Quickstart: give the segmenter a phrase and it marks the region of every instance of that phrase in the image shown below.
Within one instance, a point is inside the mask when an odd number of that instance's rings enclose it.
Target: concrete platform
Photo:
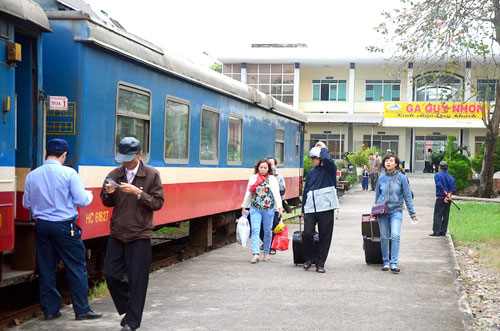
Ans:
[[[152,274],[141,330],[426,330],[464,330],[464,314],[459,307],[460,293],[457,289],[454,269],[457,265],[447,237],[429,237],[432,226],[434,183],[432,177],[410,179],[415,195],[419,225],[411,225],[406,209],[404,213],[400,259],[401,274],[397,275],[381,271],[379,266],[365,265],[360,226],[361,214],[369,212],[374,199],[374,193],[353,189],[340,199],[341,210],[335,224],[333,241],[326,267],[326,275],[293,266],[291,249],[271,257],[271,262],[250,265],[251,250],[234,244],[170,267]],[[120,330],[120,319],[109,297],[91,302],[93,309],[104,313],[104,318],[94,321],[75,321],[71,306],[62,310],[63,317],[54,321],[33,320],[20,326],[17,330]],[[299,226],[290,225],[290,235]]]

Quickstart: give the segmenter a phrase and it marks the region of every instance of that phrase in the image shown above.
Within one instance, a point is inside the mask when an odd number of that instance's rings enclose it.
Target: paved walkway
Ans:
[[[451,251],[448,237],[429,237],[432,221],[434,184],[432,178],[409,178],[416,197],[416,210],[420,221],[418,225],[411,225],[406,209],[404,214],[400,260],[401,274],[397,275],[380,271],[380,266],[369,266],[364,263],[360,225],[361,214],[369,212],[373,199],[373,192],[363,192],[358,188],[349,192],[341,198],[341,211],[335,225],[333,240],[325,274],[302,270],[292,264],[292,251],[278,252],[269,263],[249,264],[250,250],[234,244],[170,267],[152,274],[141,330],[426,330],[464,330],[463,315],[459,308],[459,295],[455,280],[455,260]],[[63,309],[63,317],[54,321],[33,320],[23,325],[18,330],[120,330],[119,318],[109,297],[92,302],[93,309],[104,313],[104,317],[96,321],[75,321],[71,307]],[[290,235],[299,225],[291,225]]]

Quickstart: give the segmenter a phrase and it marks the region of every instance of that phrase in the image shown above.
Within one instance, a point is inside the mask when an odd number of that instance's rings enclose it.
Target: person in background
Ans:
[[[376,186],[376,183],[378,179],[381,166],[381,161],[380,163],[379,158],[377,155],[373,155],[373,153],[369,153],[369,163],[370,167],[369,169],[371,185],[371,190],[374,191]]]
[[[110,230],[104,263],[104,272],[106,280],[112,299],[119,314],[126,314],[121,321],[122,331],[134,330],[140,327],[147,291],[151,261],[151,239],[154,226],[153,221],[153,212],[161,209],[164,203],[164,192],[159,172],[154,168],[143,163],[140,141],[132,137],[124,137],[119,144],[115,159],[123,163],[123,165],[111,171],[104,182],[101,191],[101,200],[106,207],[114,207],[110,222]]]
[[[302,202],[302,211],[304,218],[303,246],[305,262],[303,266],[306,271],[312,266],[312,260],[316,257],[316,271],[319,273],[325,273],[325,263],[327,259],[332,239],[334,224],[334,211],[339,208],[339,204],[336,191],[336,173],[337,169],[336,165],[324,143],[320,141],[308,152],[314,166],[307,175],[304,190]],[[318,224],[319,243],[319,247],[317,255],[313,239],[315,232],[316,224]]]
[[[368,191],[368,182],[370,174],[370,173],[366,165],[363,165],[362,180],[362,187],[363,191]]]
[[[439,165],[440,170],[434,177],[436,189],[436,199],[434,211],[433,226],[433,231],[429,236],[445,236],[447,231],[452,195],[456,191],[454,177],[447,172],[448,165],[446,161],[441,161]]]
[[[400,269],[398,263],[400,244],[400,237],[403,213],[402,211],[405,203],[411,218],[415,223],[417,220],[411,190],[405,175],[401,174],[397,170],[400,163],[399,158],[392,154],[387,154],[383,160],[383,165],[386,173],[380,176],[377,185],[375,195],[375,204],[387,203],[389,211],[387,215],[378,217],[381,240],[381,247],[383,263],[382,271],[388,271],[389,269],[394,273],[399,273]],[[391,250],[389,249],[389,238],[392,242]]]
[[[83,207],[87,206],[94,200],[91,192],[85,190],[78,174],[74,169],[64,166],[69,150],[69,144],[64,139],[52,139],[47,142],[46,149],[46,160],[43,165],[30,172],[26,178],[22,205],[31,212],[32,219],[35,220],[35,234],[39,280],[40,304],[46,320],[52,320],[61,316],[60,310],[61,296],[56,287],[56,275],[59,259],[63,261],[76,320],[101,318],[102,314],[91,310],[88,300],[88,285],[85,248],[81,236],[81,230],[77,225],[78,210],[76,206]]]
[[[272,171],[273,171],[273,176],[277,179],[279,186],[280,194],[282,202],[284,208],[284,199],[286,191],[286,186],[284,178],[279,174],[277,172],[277,160],[273,157],[268,157],[268,161],[270,162]],[[275,210],[272,226],[272,230],[277,226],[281,219],[279,215],[279,211]],[[261,226],[260,234],[260,238],[263,243],[264,240],[264,230]],[[276,255],[276,250],[270,247],[270,255]],[[274,232],[272,232],[271,245],[275,236]],[[261,245],[261,250],[263,250],[263,245]]]
[[[278,181],[273,175],[273,170],[268,159],[262,158],[254,165],[254,173],[249,179],[244,199],[242,205],[242,215],[246,213],[246,208],[250,208],[252,249],[253,255],[250,261],[253,264],[259,263],[260,258],[259,239],[260,227],[264,227],[264,239],[263,243],[264,259],[265,263],[270,260],[269,256],[272,236],[272,225],[275,209],[278,210],[278,216],[281,217],[283,212],[282,203]]]
[[[426,153],[424,153],[424,158],[425,166],[423,172],[426,173],[432,172],[432,164],[431,166],[432,160],[432,150],[430,147]]]

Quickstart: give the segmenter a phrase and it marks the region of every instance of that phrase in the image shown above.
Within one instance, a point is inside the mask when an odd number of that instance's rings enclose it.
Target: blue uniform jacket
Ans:
[[[455,186],[455,181],[454,177],[449,174],[446,170],[441,170],[441,171],[437,173],[434,177],[436,188],[436,197],[439,198],[445,198],[446,196],[447,195],[443,192],[445,191],[449,193],[454,193],[456,189]]]
[[[303,194],[302,205],[302,213],[312,213],[338,209],[339,205],[336,190],[336,175],[337,167],[326,148],[322,148],[320,155],[323,164],[324,165],[312,168],[307,175],[306,182]]]

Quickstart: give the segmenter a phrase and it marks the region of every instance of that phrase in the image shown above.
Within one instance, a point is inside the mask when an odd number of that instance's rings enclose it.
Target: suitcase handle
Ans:
[[[302,214],[300,214],[299,217],[299,230],[302,235]]]

